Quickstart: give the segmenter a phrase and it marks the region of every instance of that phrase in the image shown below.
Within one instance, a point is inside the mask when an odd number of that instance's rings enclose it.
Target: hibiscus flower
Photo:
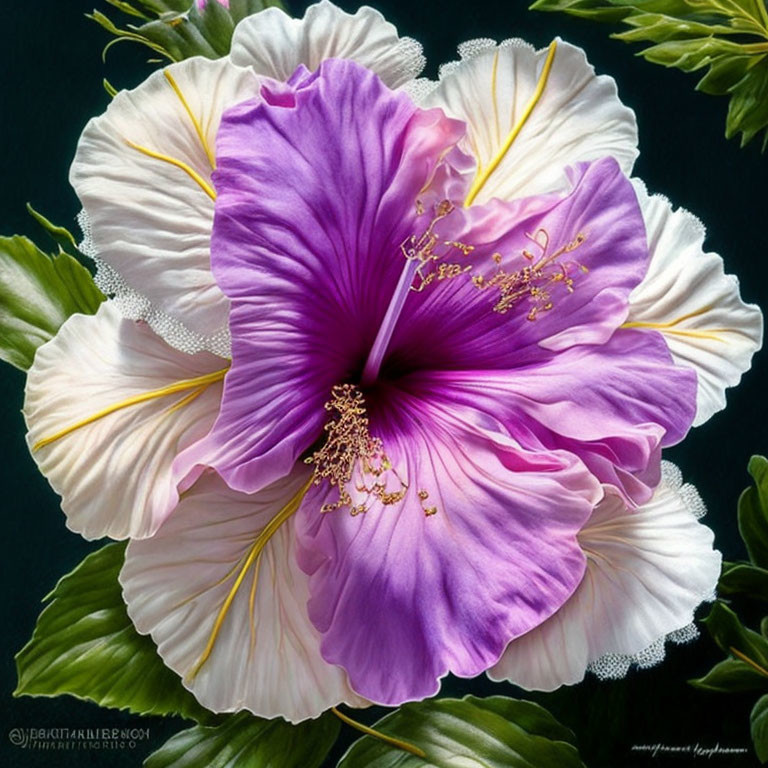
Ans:
[[[558,39],[540,53],[519,41],[468,43],[436,83],[414,80],[423,63],[419,48],[368,7],[351,16],[322,1],[297,21],[272,8],[239,24],[229,59],[172,64],[114,102],[84,130],[71,180],[83,204],[86,248],[98,260],[98,282],[112,297],[93,317],[73,316],[37,355],[29,376],[25,409],[32,453],[58,493],[70,527],[88,537],[131,538],[121,579],[130,617],[205,707],[299,721],[342,702],[394,704],[435,694],[442,676],[489,674],[542,689],[576,681],[606,658],[620,665],[690,624],[695,607],[714,589],[720,561],[688,491],[660,453],[724,405],[724,389],[737,382],[761,340],[761,313],[743,302],[717,255],[704,253],[699,222],[629,179],[637,152],[634,114],[620,103],[612,79],[596,76],[580,50]]]

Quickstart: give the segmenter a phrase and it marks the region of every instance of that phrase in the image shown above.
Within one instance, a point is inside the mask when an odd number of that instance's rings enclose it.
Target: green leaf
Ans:
[[[595,2],[595,0],[537,0],[529,7],[533,10],[552,12],[556,11],[565,12],[578,17],[593,19],[606,22],[618,22],[625,18],[633,12],[632,7],[624,7],[620,4],[606,5],[602,2]]]
[[[227,55],[231,47],[231,41],[235,26],[245,17],[261,11],[268,7],[284,7],[279,0],[231,0],[228,9],[215,0],[209,1],[201,11],[193,0],[107,0],[131,18],[132,22],[121,26],[101,12],[95,11],[88,16],[116,38],[105,47],[105,52],[117,41],[130,41],[147,46],[154,52],[171,61],[178,61],[198,55],[213,59]],[[140,24],[133,23],[136,18],[146,20]]]
[[[87,556],[70,574],[62,578],[48,597],[51,601],[40,615],[31,640],[16,656],[18,683],[14,696],[54,696],[66,694],[93,701],[102,706],[129,710],[134,713],[159,715],[176,714],[200,721],[209,721],[211,713],[201,707],[190,693],[183,688],[180,678],[163,664],[151,639],[138,634],[128,616],[123,600],[118,575],[124,559],[125,544],[115,542]]]
[[[742,134],[741,147],[745,146],[753,138],[768,126],[768,54],[756,63],[731,90],[732,97],[729,105],[726,134],[727,138],[731,138],[740,133]],[[768,142],[768,130],[766,130],[763,142],[763,152]]]
[[[757,671],[761,671],[768,679],[768,640],[760,634],[743,626],[736,615],[730,608],[720,601],[715,601],[709,614],[703,621],[712,637],[722,650],[737,657],[751,665]]]
[[[746,563],[724,563],[718,586],[718,592],[723,595],[743,594],[756,598],[768,601],[768,570]]]
[[[544,11],[559,11],[599,21],[623,24],[630,28],[613,36],[628,43],[651,43],[638,54],[651,62],[692,72],[706,69],[696,88],[709,94],[729,96],[730,100],[726,121],[726,137],[731,138],[741,133],[741,146],[745,145],[761,132],[765,132],[763,150],[768,142],[768,13],[764,0],[538,0],[530,7]]]
[[[189,10],[194,0],[136,0],[134,3],[133,0],[129,0],[127,4],[137,5],[143,8],[145,12],[157,15],[170,14],[177,14]]]
[[[703,677],[689,681],[691,685],[699,689],[720,692],[736,692],[756,690],[768,690],[768,678],[740,659],[729,658],[717,664]]]
[[[750,716],[750,727],[752,740],[759,760],[763,763],[768,762],[768,694],[758,700],[752,710]]]
[[[37,348],[52,338],[68,317],[75,313],[94,314],[104,298],[94,283],[91,274],[73,257],[63,252],[51,258],[26,237],[0,237],[0,359],[26,371],[31,365]]]
[[[759,29],[762,23],[768,22],[768,15],[761,0],[536,0],[530,7],[535,10],[546,11],[558,11],[606,22],[612,22],[630,19],[634,16],[648,14],[661,14],[667,16],[671,23],[699,23],[715,26],[719,24],[728,25],[735,30],[744,31]]]
[[[130,16],[134,16],[141,19],[148,20],[148,16],[140,10],[136,8],[124,0],[106,0],[106,2]]]
[[[265,768],[270,765],[276,768],[319,768],[339,735],[340,723],[333,715],[327,714],[318,719],[292,725],[282,720],[266,720],[254,717],[247,712],[226,718],[224,723],[216,727],[197,726],[176,735],[144,762],[144,768]]]
[[[537,704],[498,696],[482,699],[469,695],[462,699],[436,699],[404,705],[375,724],[374,729],[420,748],[427,754],[425,760],[371,736],[366,736],[355,742],[340,761],[338,768],[421,768],[426,764],[438,768],[453,768],[461,758],[463,764],[481,765],[488,768],[584,768],[574,744],[574,735]]]
[[[77,245],[77,242],[71,232],[65,228],[54,224],[44,216],[33,208],[31,204],[27,203],[27,211],[59,247],[60,251],[66,252],[78,259],[83,257]]]
[[[740,534],[746,546],[750,559],[754,565],[763,568],[768,568],[768,459],[761,456],[753,456],[748,465],[748,470],[754,481],[754,486],[749,487],[742,493],[738,503],[738,522]]]

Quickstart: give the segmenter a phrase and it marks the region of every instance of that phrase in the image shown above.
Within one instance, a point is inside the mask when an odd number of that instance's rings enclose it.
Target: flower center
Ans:
[[[326,434],[322,446],[304,461],[315,467],[312,482],[316,486],[326,481],[337,491],[336,500],[325,503],[320,510],[325,513],[347,508],[353,516],[367,512],[373,502],[388,506],[399,504],[407,494],[409,486],[393,466],[380,438],[371,435],[363,390],[370,391],[379,376],[384,359],[410,292],[422,293],[429,285],[471,273],[476,264],[459,263],[454,257],[467,258],[476,247],[454,240],[443,239],[436,230],[437,225],[456,209],[448,199],[435,204],[430,221],[422,233],[409,236],[399,246],[405,263],[378,332],[364,366],[359,385],[344,383],[333,387],[330,400],[323,406],[332,416],[323,429]],[[490,258],[497,268],[495,273],[487,277],[477,271],[467,277],[478,291],[497,292],[492,310],[503,315],[520,302],[527,301],[530,306],[526,316],[530,322],[554,307],[552,292],[555,285],[562,285],[569,294],[574,292],[574,271],[588,272],[586,266],[561,258],[581,247],[587,236],[580,232],[569,242],[554,250],[550,249],[551,239],[548,231],[541,227],[533,234],[525,234],[536,252],[524,248],[506,261],[523,265],[516,269],[503,266],[504,256],[495,251]],[[429,492],[421,488],[416,494],[426,516],[437,514],[437,507],[427,505]],[[425,215],[423,202],[416,200],[417,216]]]
[[[474,250],[474,246],[443,239],[434,231],[437,224],[455,210],[455,206],[448,200],[442,200],[434,206],[432,219],[422,234],[409,236],[399,247],[406,262],[363,370],[361,381],[361,386],[369,386],[376,380],[390,342],[410,291],[420,292],[433,282],[454,278],[469,271],[472,266],[448,262],[451,255],[458,252],[466,257]],[[416,200],[417,215],[422,216],[425,212],[423,202]]]

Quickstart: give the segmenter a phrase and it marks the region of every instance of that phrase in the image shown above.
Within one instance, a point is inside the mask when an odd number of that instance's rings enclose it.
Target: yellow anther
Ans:
[[[427,506],[423,503],[429,498],[429,493],[424,489],[422,489],[417,492],[418,497],[422,504],[422,509],[427,517],[430,517],[437,514],[438,510],[436,506]]]
[[[469,256],[474,250],[474,246],[451,240],[443,241],[435,231],[435,225],[455,210],[451,201],[443,200],[434,206],[434,214],[425,231],[420,235],[412,235],[401,243],[401,252],[406,259],[418,263],[416,274],[420,282],[410,290],[421,292],[434,281],[442,281],[454,278],[471,270],[472,266],[445,262],[456,250],[464,256]],[[416,212],[421,216],[424,212],[423,202],[416,200]]]
[[[540,312],[550,311],[554,306],[550,289],[557,284],[563,284],[568,293],[574,293],[574,282],[570,272],[576,269],[586,273],[586,268],[573,262],[564,262],[559,260],[562,255],[573,252],[585,242],[586,236],[581,232],[571,241],[549,255],[550,235],[545,229],[539,229],[534,234],[526,236],[541,249],[541,255],[537,257],[525,248],[521,253],[525,261],[525,267],[512,271],[507,271],[501,266],[502,256],[498,253],[493,254],[492,260],[498,267],[497,273],[488,278],[478,275],[473,276],[473,284],[481,290],[498,289],[499,298],[493,308],[496,312],[504,314],[524,299],[529,299],[532,304],[526,318],[532,321],[536,319]]]

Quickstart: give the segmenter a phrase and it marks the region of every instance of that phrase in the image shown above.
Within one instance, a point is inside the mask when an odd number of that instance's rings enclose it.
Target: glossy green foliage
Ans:
[[[370,736],[365,736],[353,745],[339,763],[338,768],[422,768],[426,765],[438,768],[451,768],[459,764],[484,766],[490,768],[583,768],[572,733],[544,709],[535,703],[497,696],[484,699],[468,696],[462,699],[435,699],[404,705],[375,724],[375,729],[420,748],[426,755],[422,758]]]
[[[628,42],[638,42],[648,45],[639,54],[649,61],[688,72],[705,71],[696,88],[708,94],[729,96],[730,100],[726,123],[726,135],[728,139],[741,133],[741,145],[745,145],[759,134],[763,133],[763,150],[768,143],[768,14],[764,0],[538,0],[530,7],[544,11],[560,11],[595,20],[622,24],[629,28],[613,37]]]
[[[213,727],[197,726],[177,734],[144,762],[145,768],[267,768],[318,768],[323,762],[338,736],[341,722],[329,713],[319,718],[292,725],[280,719],[266,720],[254,717],[247,712],[225,718],[223,724]]]
[[[63,250],[54,255],[47,255],[26,237],[0,237],[0,359],[26,371],[31,365],[37,348],[53,337],[68,317],[74,313],[94,314],[104,299],[88,270],[80,264],[76,258]],[[51,226],[59,237],[66,239],[65,230]]]
[[[215,59],[229,54],[234,27],[244,18],[272,6],[283,8],[280,0],[230,0],[229,9],[213,0],[200,9],[196,1],[190,0],[106,0],[113,6],[129,17],[125,22],[115,22],[108,15],[96,10],[89,16],[114,37],[105,49],[105,53],[114,44],[121,41],[131,41],[146,46],[163,59],[177,62],[197,55]]]
[[[123,601],[118,575],[124,559],[125,544],[115,543],[98,550],[87,557],[70,573],[62,578],[48,597],[49,603],[40,615],[31,640],[17,655],[18,686],[15,695],[48,696],[67,694],[93,701],[102,706],[124,709],[140,714],[166,715],[177,714],[204,723],[212,717],[182,685],[180,678],[163,664],[150,637],[139,635],[130,620]]]

